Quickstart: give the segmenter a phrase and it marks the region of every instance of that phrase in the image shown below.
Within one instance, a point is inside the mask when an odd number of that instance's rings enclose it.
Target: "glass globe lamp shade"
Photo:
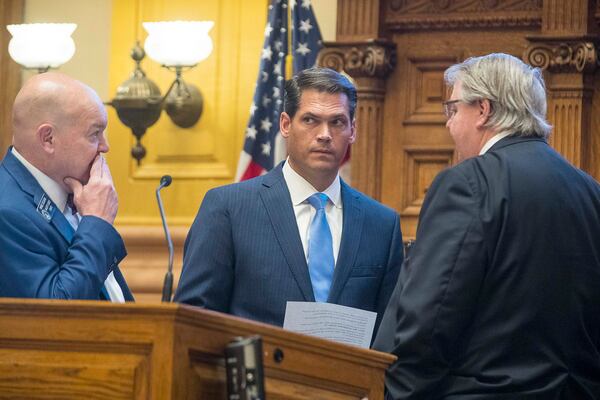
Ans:
[[[144,22],[143,25],[148,34],[144,44],[144,49],[149,57],[162,65],[169,67],[177,67],[192,66],[207,58],[211,54],[213,47],[212,41],[208,33],[215,23],[211,21],[164,21],[162,22]]]
[[[75,44],[71,36],[78,24],[70,23],[36,23],[31,24],[7,25],[7,29],[11,33],[12,37],[9,43],[9,53],[12,59],[26,68],[38,69],[42,70],[50,68],[56,68],[70,60],[75,52]]]

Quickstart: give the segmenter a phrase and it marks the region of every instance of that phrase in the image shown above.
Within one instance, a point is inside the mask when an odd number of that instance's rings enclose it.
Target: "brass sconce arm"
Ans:
[[[181,76],[184,67],[166,67],[170,69],[175,69],[176,78],[170,86],[165,96],[161,96],[160,90],[156,84],[146,76],[140,65],[141,61],[145,56],[145,52],[137,42],[130,55],[137,65],[129,78],[118,87],[115,98],[106,104],[114,107],[121,122],[131,129],[136,139],[136,143],[130,153],[139,165],[146,154],[146,149],[141,143],[142,138],[148,128],[157,122],[164,107],[172,121],[179,127],[186,128],[194,126],[202,114],[203,104],[202,96],[198,88],[185,82]]]
[[[176,78],[172,83],[162,100],[165,110],[173,122],[178,126],[182,128],[191,128],[199,119],[203,110],[203,98],[199,89],[195,86],[187,83],[183,80],[182,75],[183,68],[190,69],[194,68],[196,64],[186,67],[178,66],[176,67],[162,66],[170,70],[175,70]]]

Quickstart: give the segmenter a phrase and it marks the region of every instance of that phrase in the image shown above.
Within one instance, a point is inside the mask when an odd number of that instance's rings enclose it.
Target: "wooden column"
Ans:
[[[592,141],[594,133],[592,126],[592,104],[594,89],[594,74],[598,65],[598,54],[597,47],[599,40],[593,17],[594,2],[590,0],[575,0],[571,1],[553,0],[545,0],[543,6],[541,35],[528,38],[530,44],[524,55],[525,62],[542,69],[546,72],[546,78],[548,94],[548,118],[554,128],[549,143],[575,165],[599,177],[592,164]]]
[[[385,39],[383,32],[379,0],[338,0],[337,39],[336,43],[325,43],[324,49],[320,52],[318,61],[319,65],[345,72],[355,80],[358,94],[358,103],[356,112],[357,130],[357,141],[352,147],[352,185],[364,193],[376,199],[381,199],[383,126],[383,108],[386,90],[386,79],[395,66],[395,44]]]
[[[383,109],[385,94],[385,79],[392,70],[395,64],[394,45],[384,41],[373,41],[369,43],[326,43],[326,48],[320,52],[318,64],[327,67],[340,71],[344,71],[355,80],[358,96],[358,103],[356,111],[357,131],[358,139],[352,147],[352,185],[361,191],[376,199],[380,199],[381,191],[382,146],[383,136]]]
[[[0,159],[2,159],[8,147],[12,141],[12,105],[15,97],[21,86],[21,71],[20,66],[11,59],[8,52],[8,44],[11,38],[10,34],[5,27],[8,24],[15,24],[22,23],[24,10],[24,0],[0,0],[0,75],[2,82],[0,85]]]

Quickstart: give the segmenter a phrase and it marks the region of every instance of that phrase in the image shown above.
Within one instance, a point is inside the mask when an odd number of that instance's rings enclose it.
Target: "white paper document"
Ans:
[[[287,302],[283,328],[288,330],[365,348],[369,348],[374,328],[377,313],[340,305],[328,303],[308,302],[288,302]]]

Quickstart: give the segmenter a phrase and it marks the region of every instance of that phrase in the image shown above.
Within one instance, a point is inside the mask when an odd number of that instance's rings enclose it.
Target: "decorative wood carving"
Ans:
[[[399,0],[390,0],[388,4],[388,8],[385,18],[386,25],[393,30],[407,31],[405,30],[458,29],[524,27],[539,27],[542,22],[542,0],[514,0],[510,1],[490,0],[421,0],[417,1]]]
[[[330,68],[340,71],[344,71],[354,78],[360,77],[377,78],[385,79],[394,68],[396,63],[395,44],[387,41],[379,40],[362,43],[361,42],[347,43],[326,42],[324,49],[320,51],[317,62],[321,66]]]
[[[545,0],[543,7],[543,20],[541,35],[528,38],[531,43],[524,55],[525,61],[548,72],[546,78],[549,93],[548,102],[548,118],[555,128],[549,142],[576,166],[588,171],[598,179],[600,171],[592,158],[594,143],[599,140],[592,125],[594,86],[594,76],[598,68],[598,46],[600,42],[597,26],[593,25],[593,12],[598,10],[598,3],[587,0],[564,1],[560,0]]]
[[[535,67],[554,72],[591,72],[595,71],[599,64],[598,51],[595,43],[588,41],[576,41],[566,42],[559,39],[546,39],[541,43],[536,43],[528,47],[524,55],[524,61]]]
[[[382,127],[378,130],[376,122],[358,122],[360,127],[359,138],[352,155],[353,177],[358,177],[357,187],[370,193],[378,193],[382,201],[401,212],[403,237],[414,237],[423,194],[436,172],[455,161],[452,141],[447,133],[440,103],[445,97],[442,76],[447,67],[468,57],[500,52],[522,56],[525,61],[543,69],[548,91],[548,118],[554,126],[550,144],[575,163],[600,180],[600,160],[595,162],[591,155],[600,152],[600,116],[600,84],[597,78],[600,38],[600,1],[580,0],[380,0],[380,26],[376,29],[366,21],[378,19],[372,11],[365,12],[366,3],[372,7],[376,1],[338,0],[338,42],[354,42],[374,38],[388,37],[397,47],[395,55],[398,65],[375,85],[376,80],[359,70],[354,72],[360,95],[359,107],[367,107],[357,115],[369,121],[379,121],[372,115],[382,112]],[[341,46],[322,54],[323,63],[341,69],[348,68],[347,51]],[[371,103],[364,102],[368,94]]]

